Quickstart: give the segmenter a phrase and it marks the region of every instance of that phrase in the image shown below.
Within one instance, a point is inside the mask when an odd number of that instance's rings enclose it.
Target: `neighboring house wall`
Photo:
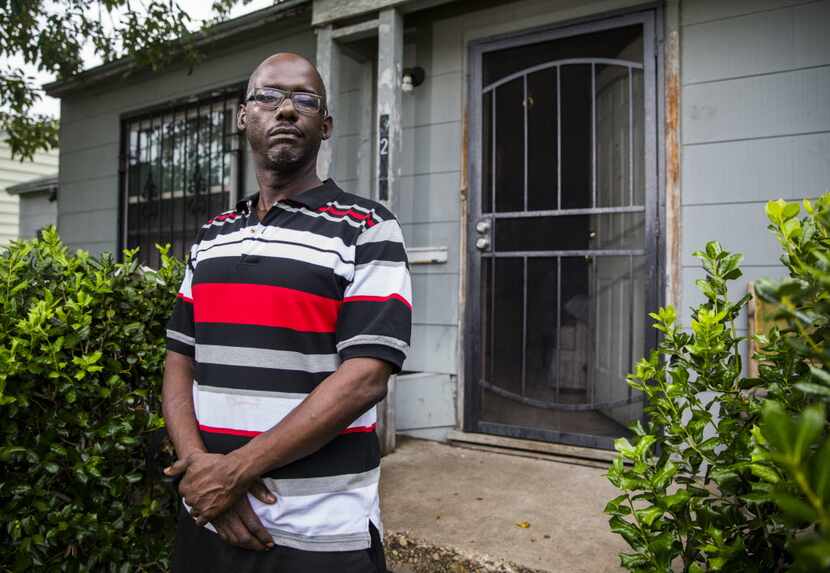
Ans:
[[[4,245],[18,237],[25,238],[32,236],[29,232],[28,223],[24,224],[22,210],[29,214],[32,210],[28,205],[22,206],[17,196],[9,194],[5,191],[7,187],[46,175],[54,174],[58,169],[58,150],[53,150],[47,153],[37,152],[31,162],[21,162],[17,159],[12,159],[10,148],[6,142],[4,133],[0,133],[0,245]],[[54,209],[54,202],[50,208]],[[50,222],[55,222],[53,217]]]
[[[682,113],[681,140],[683,305],[679,313],[688,325],[688,307],[703,300],[693,282],[705,275],[691,252],[703,248],[707,241],[718,240],[727,250],[743,253],[744,277],[734,283],[731,296],[737,298],[746,292],[747,281],[785,274],[778,260],[781,252],[773,235],[766,230],[765,202],[772,199],[796,200],[820,195],[830,189],[830,36],[830,0],[803,2],[780,0],[749,1],[683,0],[681,7],[681,49]],[[738,322],[741,335],[746,335],[746,317],[744,312]]]
[[[270,30],[268,36],[259,35],[220,52],[213,52],[188,75],[187,68],[171,71],[114,86],[111,82],[97,93],[74,93],[61,99],[61,144],[60,199],[58,207],[58,227],[63,240],[72,247],[86,249],[94,253],[117,250],[119,229],[119,152],[121,119],[123,114],[131,113],[234,84],[246,82],[253,69],[267,56],[280,51],[290,51],[302,54],[314,61],[315,49],[315,36],[307,25],[301,30],[277,26],[277,30]],[[256,190],[256,180],[250,170],[246,179],[246,191]]]
[[[49,225],[54,225],[57,218],[57,206],[58,204],[56,200],[50,200],[51,193],[47,191],[43,192],[32,192],[20,196],[20,224],[19,235],[21,239],[33,238],[37,235],[38,231]]]

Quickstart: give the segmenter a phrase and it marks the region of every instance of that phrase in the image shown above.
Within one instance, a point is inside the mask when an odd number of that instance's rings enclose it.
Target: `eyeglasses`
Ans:
[[[250,92],[246,100],[247,102],[254,101],[262,108],[271,111],[278,109],[282,104],[286,98],[290,98],[293,106],[299,112],[308,115],[322,115],[324,111],[322,104],[322,97],[316,94],[305,92],[295,92],[292,90],[284,90],[277,88],[256,88]]]

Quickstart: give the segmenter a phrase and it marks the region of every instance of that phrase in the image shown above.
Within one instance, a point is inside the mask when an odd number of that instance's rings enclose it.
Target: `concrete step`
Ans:
[[[608,468],[616,456],[615,452],[604,450],[514,438],[483,434],[462,432],[453,430],[448,433],[448,440],[451,445],[492,452],[529,458],[582,465],[604,469]]]
[[[398,449],[383,458],[381,469],[381,498],[387,557],[391,571],[398,573],[505,573],[509,572],[584,573],[620,572],[618,553],[628,550],[625,542],[610,531],[603,509],[607,501],[619,494],[605,478],[607,463],[579,459],[579,464],[535,458],[540,452],[517,456],[398,436]]]

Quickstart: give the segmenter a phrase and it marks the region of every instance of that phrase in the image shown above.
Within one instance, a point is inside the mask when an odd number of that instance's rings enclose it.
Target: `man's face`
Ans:
[[[268,110],[255,101],[246,102],[241,105],[238,120],[238,127],[245,132],[258,164],[267,164],[279,172],[293,172],[311,162],[315,163],[321,140],[329,138],[333,121],[325,114],[307,115],[296,110],[290,98],[286,98],[276,110]],[[314,68],[307,60],[292,54],[283,54],[268,59],[257,69],[250,83],[249,90],[268,87],[324,95],[322,81]]]

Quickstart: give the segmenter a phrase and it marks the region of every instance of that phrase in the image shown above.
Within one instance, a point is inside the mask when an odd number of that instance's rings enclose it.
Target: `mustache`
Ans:
[[[268,137],[283,134],[290,134],[299,137],[303,136],[302,132],[296,127],[292,125],[277,125],[268,130],[267,133]]]

